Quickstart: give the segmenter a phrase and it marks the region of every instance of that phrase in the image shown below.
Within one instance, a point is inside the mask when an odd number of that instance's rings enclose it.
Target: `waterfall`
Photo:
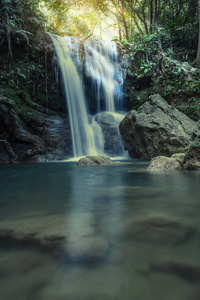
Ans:
[[[71,57],[69,43],[69,39],[66,37],[63,38],[55,35],[51,35],[56,51],[58,57],[59,63],[61,70],[66,100],[70,122],[72,141],[73,151],[74,157],[79,157],[85,155],[94,155],[101,154],[95,142],[94,134],[92,128],[89,123],[87,109],[84,97],[83,89],[81,81],[79,75]],[[100,135],[98,139],[103,139]]]
[[[121,68],[117,61],[117,47],[115,42],[109,41],[105,41],[87,40],[85,44],[85,62],[86,74],[92,78],[92,85],[97,103],[97,111],[99,112],[103,110],[114,113],[120,109],[123,110],[123,99],[122,95],[123,87],[123,77]]]
[[[123,109],[122,93],[123,87],[123,80],[122,71],[117,61],[117,50],[116,43],[108,41],[93,41],[87,40],[83,45],[77,38],[71,37],[61,37],[50,34],[55,47],[56,52],[61,71],[67,107],[70,123],[73,151],[74,157],[78,157],[86,155],[99,155],[106,154],[112,156],[116,156],[123,155],[123,147],[118,128],[119,123],[125,115],[117,113]],[[95,113],[89,113],[88,104],[84,91],[83,82],[83,73],[86,78],[90,78],[90,84],[88,88],[90,90],[92,97],[95,102]]]

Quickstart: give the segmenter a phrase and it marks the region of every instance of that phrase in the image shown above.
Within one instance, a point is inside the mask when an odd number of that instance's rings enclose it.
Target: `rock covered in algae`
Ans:
[[[87,156],[82,158],[78,161],[77,165],[80,166],[86,166],[103,165],[110,165],[115,163],[107,156]]]

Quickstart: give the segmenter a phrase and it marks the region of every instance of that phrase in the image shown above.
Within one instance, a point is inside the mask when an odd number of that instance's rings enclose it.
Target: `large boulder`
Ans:
[[[156,171],[166,171],[179,170],[181,169],[181,165],[179,161],[176,158],[170,157],[159,156],[152,159],[149,166],[148,165],[147,171],[153,172]]]
[[[149,97],[149,102],[145,102],[137,111],[133,110],[129,112],[127,116],[122,121],[119,127],[121,135],[125,142],[125,149],[128,150],[130,156],[136,158],[151,159],[157,156],[165,156],[169,157],[173,154],[182,152],[195,138],[199,134],[198,124],[179,111],[168,104],[160,95],[156,94]]]

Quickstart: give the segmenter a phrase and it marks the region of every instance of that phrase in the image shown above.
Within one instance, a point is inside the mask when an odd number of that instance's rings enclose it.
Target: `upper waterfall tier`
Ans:
[[[87,40],[84,45],[85,51],[85,72],[86,76],[91,77],[92,81],[92,87],[95,97],[97,104],[97,111],[99,112],[103,110],[113,112],[123,109],[123,95],[123,81],[122,70],[120,66],[117,61],[117,47],[115,42],[105,41]]]

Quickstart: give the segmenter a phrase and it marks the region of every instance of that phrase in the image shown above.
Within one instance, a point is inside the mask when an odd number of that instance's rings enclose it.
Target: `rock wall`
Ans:
[[[41,23],[35,14],[26,2],[22,2],[16,1],[8,4],[7,10],[1,10],[1,15],[4,22],[10,18],[14,24],[10,31],[9,40],[6,31],[0,30],[1,45],[0,50],[0,159],[1,162],[13,161],[38,161],[64,159],[72,155],[71,142],[71,138],[65,100],[60,77],[60,73],[54,53],[54,47],[50,37],[44,30]],[[22,11],[26,14],[26,18],[22,15]]]
[[[25,123],[19,118],[15,102],[3,96],[0,96],[0,161],[2,162],[13,161],[11,162],[20,161],[42,161],[60,159],[65,159],[71,154],[72,150],[69,145],[71,145],[69,123],[67,118],[62,118],[59,116],[49,116],[36,110],[33,113],[30,117],[30,122]]]
[[[144,103],[137,111],[134,110],[129,112],[128,114],[120,124],[120,133],[125,142],[125,149],[128,150],[130,156],[134,158],[151,159],[157,156],[166,156],[168,157],[175,153],[179,153],[184,151],[185,147],[189,145],[199,133],[198,124],[182,113],[168,104],[159,94],[149,96],[149,101]]]

